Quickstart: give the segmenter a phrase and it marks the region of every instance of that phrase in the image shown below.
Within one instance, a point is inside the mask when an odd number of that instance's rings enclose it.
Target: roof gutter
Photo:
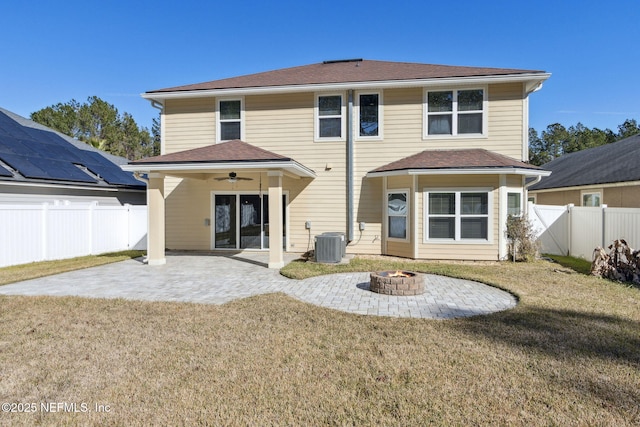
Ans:
[[[239,169],[283,169],[297,176],[303,177],[316,178],[316,175],[314,171],[294,161],[277,161],[255,162],[232,162],[211,162],[171,163],[144,163],[121,165],[121,167],[124,171],[145,173],[156,172],[185,172],[189,173],[204,172],[209,172],[218,170]]]
[[[457,85],[472,85],[514,82],[530,82],[527,86],[527,90],[536,90],[540,88],[542,83],[550,77],[551,73],[526,73],[503,75],[420,79],[355,82],[324,83],[316,84],[269,86],[238,88],[191,90],[164,92],[148,92],[140,94],[143,98],[155,101],[176,98],[198,98],[203,97],[272,94],[283,93],[346,90],[422,87],[448,86]]]
[[[537,177],[542,178],[550,175],[552,171],[530,169],[513,167],[506,167],[502,168],[498,167],[496,168],[463,168],[419,169],[406,169],[386,171],[376,172],[369,172],[365,175],[368,178],[409,175],[475,175],[498,174],[505,174],[522,175],[530,177]]]

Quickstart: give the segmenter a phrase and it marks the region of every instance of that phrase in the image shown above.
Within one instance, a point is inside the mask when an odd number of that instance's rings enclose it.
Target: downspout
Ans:
[[[525,201],[528,199],[528,188],[540,182],[543,176],[539,175],[537,176],[536,176],[534,180],[528,183],[525,183],[524,187],[524,192],[523,196],[525,200],[523,200],[525,208],[524,211],[525,215],[529,216],[528,215],[528,202]]]
[[[353,155],[354,151],[353,144],[353,90],[348,90],[348,97],[347,124],[346,146],[346,157],[347,191],[347,237],[346,235],[347,244],[354,240],[354,236],[354,181],[354,165]]]

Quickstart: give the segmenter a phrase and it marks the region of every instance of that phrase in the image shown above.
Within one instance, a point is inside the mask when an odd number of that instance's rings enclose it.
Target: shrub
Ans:
[[[506,233],[509,240],[509,257],[514,261],[522,261],[529,262],[533,261],[537,258],[540,246],[535,235],[532,225],[525,216],[518,216],[508,215],[507,220],[507,228]]]

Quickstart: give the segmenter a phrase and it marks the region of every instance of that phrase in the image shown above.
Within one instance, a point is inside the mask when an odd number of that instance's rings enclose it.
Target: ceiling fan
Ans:
[[[236,173],[234,172],[230,172],[227,177],[219,177],[214,179],[218,181],[222,181],[226,180],[231,183],[235,183],[239,180],[253,180],[253,178],[242,177],[238,177]]]

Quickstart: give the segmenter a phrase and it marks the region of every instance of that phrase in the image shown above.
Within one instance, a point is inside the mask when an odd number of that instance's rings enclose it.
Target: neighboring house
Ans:
[[[146,92],[143,97],[161,107],[162,155],[130,163],[123,169],[149,173],[149,264],[165,263],[165,248],[194,250],[229,249],[269,249],[269,267],[283,266],[283,251],[303,252],[313,248],[314,236],[327,232],[345,233],[348,253],[381,254],[427,259],[494,260],[506,258],[505,224],[508,213],[521,213],[528,179],[550,174],[526,163],[528,150],[528,98],[550,75],[542,71],[467,67],[360,60],[340,60]]]
[[[127,159],[111,155],[4,109],[0,108],[0,204],[71,204],[96,202],[101,205],[146,204],[146,183],[136,179],[130,172],[123,171],[119,165],[127,163]]]
[[[599,206],[605,204],[610,207],[627,207],[640,208],[640,134],[616,142],[564,155],[542,166],[544,169],[552,171],[552,175],[543,179],[538,183],[530,187],[530,197],[536,204],[552,205]]]

